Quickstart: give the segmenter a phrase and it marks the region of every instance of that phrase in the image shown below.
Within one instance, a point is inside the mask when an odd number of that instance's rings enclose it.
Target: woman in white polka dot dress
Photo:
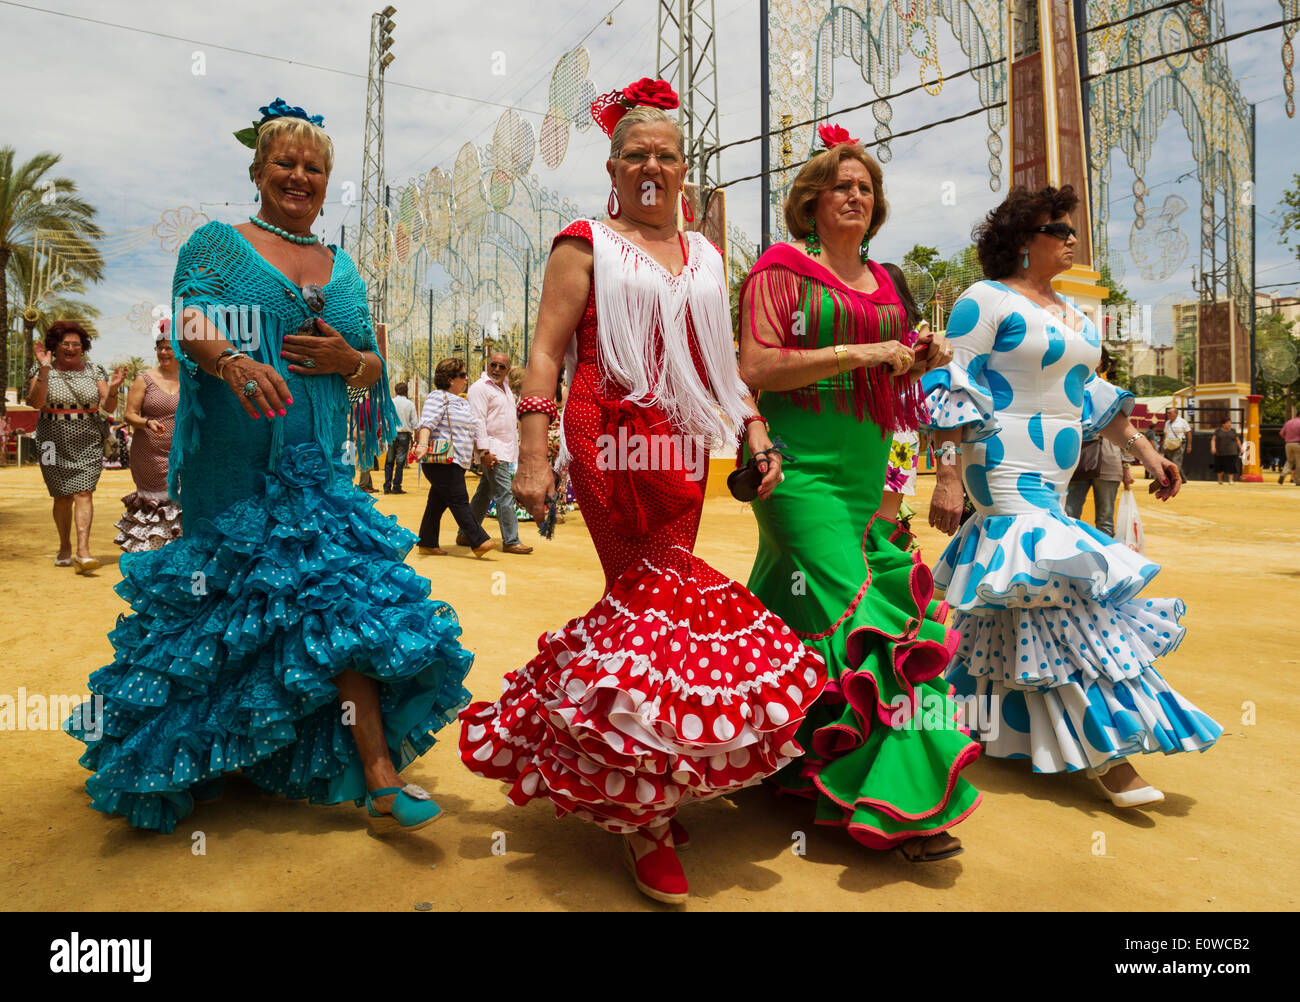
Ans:
[[[1078,199],[1069,186],[1033,193],[1017,187],[976,231],[978,251],[987,280],[975,284],[956,302],[947,327],[955,358],[923,380],[940,462],[929,522],[948,534],[957,533],[934,571],[936,585],[945,588],[962,641],[946,676],[967,704],[968,722],[990,756],[1030,759],[1035,772],[1087,771],[1116,806],[1137,807],[1164,799],[1126,760],[1131,754],[1204,750],[1215,742],[1222,728],[1169,686],[1152,663],[1182,642],[1182,600],[1139,597],[1159,567],[1091,526],[1066,516],[1061,503],[1084,440],[1100,435],[1134,452],[1158,482],[1161,501],[1175,497],[1182,483],[1176,465],[1161,457],[1127,420],[1134,398],[1093,374],[1102,346],[1095,324],[1055,294],[1050,280],[1073,264],[1076,235],[1069,219]],[[960,527],[963,484],[978,513]]]

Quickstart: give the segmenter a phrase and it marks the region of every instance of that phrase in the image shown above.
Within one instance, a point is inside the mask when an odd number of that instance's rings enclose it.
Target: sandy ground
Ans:
[[[1292,855],[1298,818],[1296,598],[1300,581],[1300,488],[1270,483],[1230,487],[1198,482],[1168,506],[1141,496],[1150,556],[1165,566],[1149,592],[1185,598],[1189,637],[1161,668],[1179,690],[1225,726],[1225,735],[1209,753],[1144,757],[1140,771],[1168,794],[1165,804],[1145,812],[1115,811],[1079,776],[1033,776],[1025,762],[979,760],[966,773],[984,794],[982,806],[957,829],[968,849],[957,859],[921,867],[862,848],[841,831],[813,826],[803,802],[776,799],[764,788],[684,809],[694,842],[683,854],[695,910],[1069,909],[1126,910],[1296,909],[1299,870]],[[200,806],[170,837],[140,832],[88,808],[79,744],[56,729],[0,732],[0,894],[14,909],[537,910],[654,910],[623,870],[617,837],[570,818],[558,822],[546,802],[515,809],[504,802],[501,785],[472,776],[457,760],[455,725],[405,775],[430,790],[446,810],[438,824],[411,836],[370,837],[359,810],[349,805],[328,808],[270,798],[235,779],[220,802]],[[106,563],[92,578],[51,565],[56,543],[48,499],[35,468],[0,470],[0,693],[84,694],[88,672],[112,660],[106,632],[126,606],[111,589],[119,581],[112,527],[131,482],[125,471],[106,471],[96,495],[94,550]],[[467,683],[478,699],[499,695],[499,677],[535,654],[537,636],[591,606],[603,582],[582,518],[575,513],[547,544],[526,524],[523,538],[538,545],[531,556],[408,558],[457,609],[476,663]],[[746,580],[757,536],[752,514],[728,497],[708,500],[697,553],[727,574]],[[417,526],[424,494],[377,497],[379,508]],[[931,481],[922,480],[916,522],[927,560],[936,560],[944,540],[923,522]]]

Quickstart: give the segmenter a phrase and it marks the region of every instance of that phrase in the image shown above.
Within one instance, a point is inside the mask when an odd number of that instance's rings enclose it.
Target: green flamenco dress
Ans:
[[[960,720],[952,688],[942,677],[961,638],[943,625],[947,603],[933,603],[932,575],[917,553],[908,552],[913,537],[897,523],[876,514],[881,499],[892,430],[914,424],[922,406],[916,386],[898,387],[882,369],[858,369],[791,391],[762,393],[758,408],[790,455],[784,481],[768,500],[753,502],[761,540],[747,587],[827,662],[829,682],[795,738],[807,752],[772,778],[780,791],[815,799],[818,824],[845,826],[854,838],[873,849],[888,849],[907,839],[941,832],[969,816],[981,796],[959,773],[980,754]],[[766,314],[770,328],[782,333],[781,349],[813,349],[835,344],[898,339],[902,331],[902,310],[887,272],[871,263],[880,288],[870,296],[845,287],[832,274],[786,245],[777,245],[760,259],[743,290],[752,324]]]

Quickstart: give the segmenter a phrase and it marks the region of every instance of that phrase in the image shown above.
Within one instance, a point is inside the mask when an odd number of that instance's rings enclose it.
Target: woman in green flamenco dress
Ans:
[[[793,242],[775,245],[759,259],[742,289],[740,355],[742,377],[761,396],[757,405],[790,458],[781,489],[753,504],[761,538],[748,588],[826,660],[830,682],[796,736],[806,753],[772,778],[781,791],[814,799],[816,823],[846,827],[855,840],[877,850],[895,849],[914,862],[948,859],[963,849],[948,829],[970,815],[981,798],[960,772],[978,756],[978,746],[960,725],[951,687],[941,677],[960,639],[943,625],[947,604],[933,602],[931,572],[908,548],[912,538],[898,523],[878,514],[892,433],[916,427],[924,407],[917,381],[926,370],[946,364],[951,354],[943,337],[926,335],[913,348],[906,346],[904,310],[887,271],[868,259],[867,246],[887,214],[879,165],[842,128],[821,126],[822,150],[799,171],[783,210]]]

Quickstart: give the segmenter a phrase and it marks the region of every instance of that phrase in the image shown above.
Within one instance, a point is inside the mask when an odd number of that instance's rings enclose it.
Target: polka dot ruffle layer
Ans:
[[[453,609],[444,603],[427,601],[430,584],[402,561],[416,537],[374,508],[373,502],[340,476],[327,486],[325,459],[315,444],[286,447],[277,474],[265,476],[266,493],[237,502],[215,518],[186,528],[186,536],[156,551],[124,556],[118,592],[134,609],[110,634],[116,660],[90,676],[90,690],[104,697],[102,737],[69,720],[65,729],[89,745],[80,762],[95,773],[86,783],[94,809],[124,815],[133,826],[169,832],[192,808],[191,788],[235,769],[270,792],[326,804],[365,797],[364,779],[350,729],[343,719],[333,678],[347,667],[377,679],[390,750],[399,770],[432,747],[434,732],[453,719],[471,698],[462,685],[474,657],[456,641],[461,631]]]
[[[804,752],[793,736],[826,680],[823,662],[748,592],[684,550],[677,567],[661,569],[645,558],[628,569],[593,610],[540,639],[538,655],[520,670],[506,676],[500,701],[474,704],[462,714],[461,757],[476,774],[512,784],[508,799],[517,806],[544,795],[555,804],[558,816],[569,812],[614,832],[629,832],[671,818],[681,800],[717,796],[760,781]]]

